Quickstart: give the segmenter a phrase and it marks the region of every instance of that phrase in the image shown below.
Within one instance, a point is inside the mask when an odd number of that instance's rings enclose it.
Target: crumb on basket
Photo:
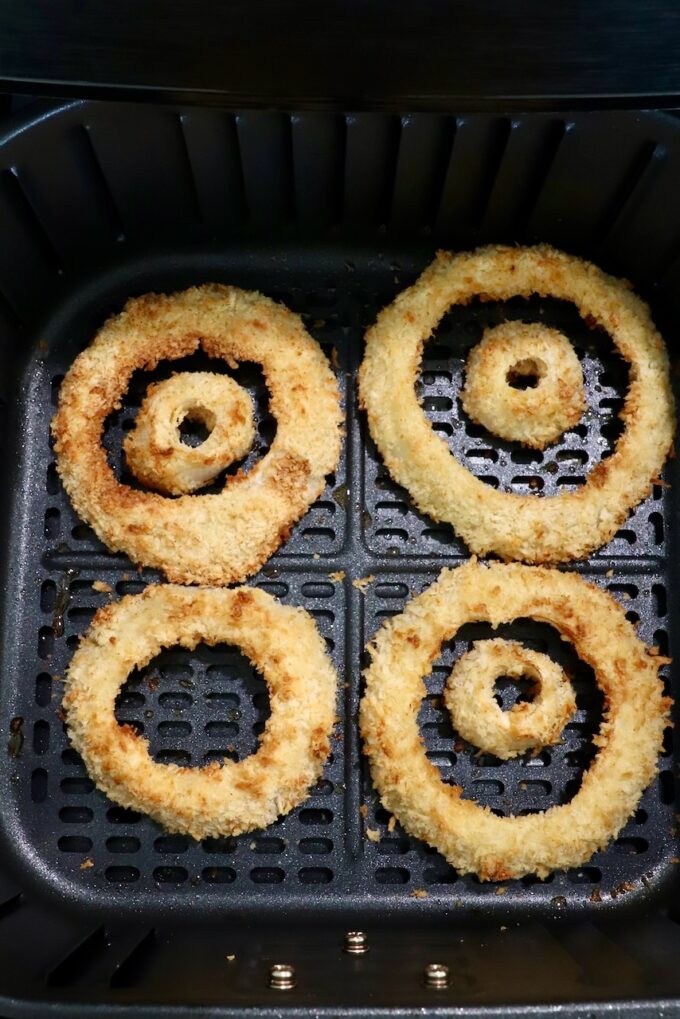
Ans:
[[[379,830],[372,829],[368,827],[366,829],[366,835],[368,839],[372,842],[376,843],[380,841],[380,834]]]
[[[612,899],[616,899],[619,896],[635,890],[635,885],[633,882],[624,880],[614,887],[610,892]]]
[[[92,587],[94,591],[101,593],[111,593],[112,589],[110,585],[104,581],[96,579],[92,583]]]
[[[312,559],[314,560],[318,560],[320,559],[320,555],[318,552],[314,552],[312,555]]]
[[[614,570],[609,568],[606,572],[605,576],[610,579],[614,576]]]
[[[424,899],[428,897],[429,893],[424,889],[413,889],[409,894],[410,897],[418,899]]]
[[[374,575],[369,575],[362,578],[353,579],[352,585],[362,593],[365,593],[366,588],[376,579]]]
[[[234,954],[227,954],[225,959],[229,962],[233,962],[236,958],[236,955]]]
[[[86,870],[94,867],[94,861],[89,857],[80,863],[80,870]]]
[[[344,570],[339,570],[328,574],[329,579],[335,583],[338,583],[344,581],[346,575]]]
[[[366,818],[368,815],[368,808],[367,804],[363,803],[359,808],[359,813],[362,818]]]
[[[602,902],[602,896],[598,887],[592,890],[589,898],[591,902],[596,903]]]
[[[507,890],[507,886],[500,886],[495,889],[495,894],[500,896],[506,894]]]
[[[389,819],[387,825],[387,829],[391,834],[394,830],[396,825],[396,819],[392,814]]]

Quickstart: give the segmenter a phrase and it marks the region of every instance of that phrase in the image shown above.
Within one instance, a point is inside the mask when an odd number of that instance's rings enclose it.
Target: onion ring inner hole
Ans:
[[[533,702],[539,690],[539,685],[535,678],[528,675],[523,676],[516,679],[512,677],[502,675],[497,678],[494,684],[494,697],[500,708],[504,711],[510,711],[516,704]]]
[[[579,790],[583,776],[591,765],[597,750],[592,738],[597,734],[603,716],[603,696],[595,681],[593,670],[579,658],[572,645],[564,641],[555,627],[529,619],[519,619],[493,628],[487,623],[469,623],[460,628],[454,639],[443,644],[441,654],[424,680],[427,692],[419,711],[419,727],[428,749],[428,756],[445,782],[461,786],[464,797],[489,807],[498,815],[511,816],[545,810],[551,806],[569,802]],[[442,700],[444,688],[454,663],[477,641],[494,638],[517,641],[526,648],[546,654],[566,671],[575,690],[577,709],[563,730],[561,742],[539,750],[527,752],[511,760],[502,760],[463,740],[453,728],[451,717]],[[531,700],[537,690],[534,681],[498,678],[496,685],[502,710],[507,711],[523,700]]]
[[[120,409],[109,416],[105,423],[103,442],[111,468],[119,481],[133,489],[148,491],[134,476],[127,466],[122,448],[122,434],[130,430],[148,387],[153,383],[164,380],[179,372],[206,371],[230,376],[250,394],[253,400],[257,437],[246,457],[233,462],[208,485],[201,488],[199,494],[214,494],[222,491],[226,479],[240,471],[249,472],[270,448],[276,433],[276,422],[269,410],[269,394],[260,365],[244,361],[232,370],[220,359],[212,359],[200,351],[187,357],[174,360],[164,360],[152,371],[139,370],[134,372]],[[189,447],[198,447],[207,439],[216,422],[211,421],[204,408],[195,407],[180,424],[180,440]]]
[[[212,646],[199,644],[192,652],[178,646],[164,650],[143,668],[132,672],[116,697],[115,716],[119,724],[130,726],[148,741],[151,755],[157,762],[197,767],[226,758],[237,762],[256,752],[261,734],[270,714],[268,685],[239,649],[226,643]]]
[[[500,490],[525,495],[550,496],[577,489],[599,462],[611,455],[623,430],[623,425],[618,416],[628,387],[629,367],[616,350],[609,335],[602,330],[590,328],[570,302],[551,298],[534,297],[527,300],[517,297],[504,302],[483,302],[476,299],[465,306],[454,306],[447,313],[424,348],[416,390],[424,411],[435,432],[446,441],[454,457],[481,480]],[[464,366],[470,350],[480,341],[485,329],[513,319],[538,322],[562,332],[573,345],[583,370],[587,409],[579,424],[564,433],[557,442],[541,452],[497,437],[469,419],[461,404],[460,394],[464,381]],[[536,375],[536,385],[540,385],[540,365],[520,364],[517,378],[508,379],[508,384],[523,390]]]
[[[201,446],[211,435],[216,423],[215,415],[207,409],[202,407],[195,407],[187,414],[180,423],[178,428],[180,440],[183,444],[193,448]]]
[[[547,371],[547,366],[540,358],[536,359],[530,358],[519,361],[508,371],[506,379],[509,386],[515,389],[522,390],[532,388],[536,388],[545,376]]]

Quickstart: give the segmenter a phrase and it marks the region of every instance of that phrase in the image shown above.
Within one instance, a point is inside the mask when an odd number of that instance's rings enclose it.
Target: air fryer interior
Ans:
[[[67,1015],[111,1015],[123,1005],[145,1005],[155,1017],[171,1006],[210,1006],[227,1015],[248,1008],[368,1013],[375,1009],[568,1003],[574,1012],[597,1001],[648,1002],[680,996],[675,766],[672,732],[668,731],[659,774],[618,839],[585,867],[546,879],[489,884],[457,875],[435,851],[388,824],[360,754],[356,721],[365,644],[384,619],[468,553],[452,532],[415,511],[406,493],[391,481],[357,411],[354,384],[365,326],[430,260],[437,247],[468,248],[484,242],[550,242],[629,279],[651,305],[675,361],[680,273],[679,138],[676,120],[653,114],[489,117],[244,113],[75,103],[55,111],[26,112],[0,148],[0,383],[6,416],[2,492],[2,671],[0,725],[10,751],[0,778],[0,1007],[5,1015],[44,1015],[47,999]],[[333,756],[307,803],[263,832],[195,844],[107,801],[91,784],[59,718],[61,677],[97,606],[163,578],[108,552],[72,510],[57,478],[48,427],[63,374],[101,322],[130,296],[211,280],[262,290],[300,313],[337,368],[347,414],[347,439],[339,468],[291,538],[251,582],[313,613],[341,678]],[[495,488],[549,495],[574,487],[615,444],[628,371],[605,335],[590,330],[569,305],[549,299],[454,308],[427,347],[418,385],[427,414],[458,458]],[[464,358],[486,325],[508,318],[539,319],[566,332],[582,360],[590,405],[582,422],[542,455],[496,439],[466,419],[458,400]],[[129,680],[118,702],[118,718],[145,733],[158,760],[190,764],[253,753],[269,709],[265,685],[235,648],[170,649]],[[542,809],[572,797],[590,760],[602,706],[591,672],[549,626],[520,621],[499,631],[552,654],[574,677],[578,709],[559,746],[507,763],[479,754],[456,738],[439,699],[452,661],[488,627],[466,626],[434,665],[420,719],[429,757],[470,796],[507,815]],[[664,477],[610,544],[574,568],[621,599],[643,639],[672,654],[677,499],[673,459]],[[150,380],[208,364],[200,355],[135,376],[124,405],[110,420],[105,442],[118,475],[128,481],[120,443]],[[261,374],[250,364],[234,373],[255,396],[259,438],[249,462],[262,455],[275,430]],[[298,987],[286,992],[267,989],[267,969],[279,960],[296,966]],[[422,968],[434,960],[451,966],[451,986],[435,992],[422,986]],[[358,927],[368,932],[371,951],[360,958],[342,953],[342,934]],[[113,594],[95,591],[93,580],[106,581]],[[351,580],[374,577],[363,593]]]

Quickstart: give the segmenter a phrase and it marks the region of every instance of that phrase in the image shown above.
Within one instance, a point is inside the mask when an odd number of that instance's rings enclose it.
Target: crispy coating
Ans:
[[[481,750],[503,759],[512,758],[532,748],[539,748],[558,742],[564,727],[576,708],[574,691],[563,670],[546,655],[524,647],[517,642],[497,638],[478,642],[456,662],[444,690],[444,702],[451,714],[454,727],[463,738]],[[507,711],[502,710],[494,696],[494,683],[502,676],[518,679],[524,677],[533,681],[536,695],[531,702],[519,702]]]
[[[151,294],[129,301],[121,314],[108,319],[90,346],[77,357],[61,385],[58,410],[52,422],[58,471],[76,510],[110,549],[125,552],[133,561],[159,568],[175,582],[224,585],[236,582],[255,572],[288,536],[292,527],[324,489],[326,475],[336,469],[341,441],[341,411],[337,382],[320,347],[307,333],[299,317],[262,295],[211,283],[168,296]],[[228,477],[221,493],[167,498],[156,493],[138,491],[116,481],[101,441],[105,419],[120,403],[135,369],[153,369],[160,361],[188,356],[199,348],[234,367],[240,360],[260,363],[270,392],[270,410],[277,422],[277,431],[268,453],[247,473]]]
[[[327,759],[335,713],[337,678],[313,619],[304,610],[282,605],[263,591],[247,588],[226,590],[157,585],[99,610],[70,663],[63,702],[69,736],[97,786],[119,804],[148,814],[169,831],[186,833],[196,839],[240,833],[265,826],[304,801]],[[178,644],[191,650],[201,641],[213,645],[223,641],[237,645],[263,675],[269,687],[271,711],[256,753],[236,763],[228,759],[198,768],[156,763],[149,753],[147,741],[127,726],[117,724],[114,713],[116,696],[133,669],[143,667],[163,648]]]
[[[449,522],[473,552],[483,555],[492,552],[507,560],[519,559],[529,562],[560,562],[584,557],[612,538],[632,508],[649,494],[671,448],[675,424],[667,351],[645,304],[633,294],[626,283],[604,274],[595,266],[545,246],[522,248],[494,246],[456,255],[441,252],[413,287],[402,292],[380,315],[366,337],[366,350],[360,373],[360,400],[367,413],[370,431],[394,479],[408,490],[419,509],[437,520]],[[571,300],[585,319],[609,332],[619,353],[630,363],[630,383],[621,414],[625,429],[612,455],[595,466],[581,489],[551,497],[527,496],[493,490],[454,459],[445,441],[435,434],[417,399],[415,385],[424,344],[449,306],[474,299],[501,300],[535,294]]]
[[[123,444],[128,466],[136,478],[146,486],[170,495],[179,495],[197,490],[206,485],[230,464],[246,455],[256,437],[252,399],[245,389],[229,376],[206,372],[183,372],[150,386],[146,393],[132,427]],[[199,421],[211,431],[205,441],[195,448],[182,442],[179,429],[185,419]]]
[[[375,784],[383,804],[409,832],[437,848],[460,873],[474,872],[483,880],[502,880],[534,873],[542,877],[555,870],[582,865],[620,831],[654,775],[671,703],[664,695],[658,669],[665,661],[640,641],[622,609],[610,595],[574,574],[538,567],[495,563],[485,566],[473,560],[455,570],[445,570],[431,587],[411,601],[402,614],[387,620],[369,648],[373,660],[365,673],[366,687],[360,710],[361,731]],[[594,742],[600,748],[572,801],[537,814],[502,818],[462,795],[461,788],[444,783],[437,768],[428,760],[418,724],[419,705],[426,693],[424,681],[442,647],[466,622],[485,621],[495,627],[504,622],[526,617],[549,623],[577,648],[580,658],[591,666],[604,697],[604,716]]]
[[[572,345],[564,335],[539,323],[527,323],[511,320],[485,331],[480,343],[473,348],[467,359],[465,384],[461,392],[462,407],[472,419],[499,437],[539,449],[543,449],[577,424],[586,408],[585,392],[581,365]],[[538,383],[533,387],[522,389],[512,387],[512,377],[535,375]]]

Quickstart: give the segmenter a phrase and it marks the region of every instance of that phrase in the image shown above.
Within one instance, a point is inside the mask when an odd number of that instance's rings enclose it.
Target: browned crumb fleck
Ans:
[[[226,954],[226,959],[228,962],[232,962],[236,959],[236,955],[234,954],[228,954],[227,956]]]
[[[130,576],[128,573],[124,573],[122,577],[123,582],[124,581],[128,581]]]
[[[500,886],[495,889],[495,894],[500,896],[506,894],[507,890],[507,886]]]
[[[423,899],[427,898],[429,893],[424,889],[414,889],[409,893],[410,897],[419,899]]]
[[[335,372],[339,372],[340,370],[339,356],[338,355],[337,347],[334,345],[331,350],[331,364]]]
[[[49,352],[49,347],[46,340],[44,338],[39,340],[38,347],[40,354],[44,355]]]
[[[623,881],[613,888],[610,893],[613,900],[619,896],[635,890],[635,883],[628,881]]]
[[[375,843],[380,842],[380,832],[377,830],[366,827],[366,835],[369,840]]]
[[[352,581],[352,585],[362,593],[365,593],[366,588],[376,579],[374,575],[369,575],[362,578],[358,578]]]
[[[92,582],[92,587],[94,591],[101,593],[111,593],[112,589],[110,585],[104,581],[97,579]]]
[[[94,867],[94,861],[89,857],[80,863],[80,869],[83,870],[89,869]]]
[[[390,816],[389,821],[388,819],[387,829],[390,833],[394,831],[396,824],[396,819],[394,816]]]
[[[680,858],[679,858],[675,856],[671,858],[669,862],[674,865],[680,864]]]
[[[346,575],[344,570],[340,570],[328,574],[329,579],[335,583],[342,582],[345,578]]]
[[[60,706],[56,709],[55,714],[59,721],[63,723],[65,722],[67,717],[66,712],[64,708]]]
[[[589,898],[591,902],[596,903],[602,902],[602,896],[599,888],[594,888],[591,893]]]
[[[359,813],[362,818],[366,818],[368,815],[368,808],[367,804],[363,803],[359,808]]]

